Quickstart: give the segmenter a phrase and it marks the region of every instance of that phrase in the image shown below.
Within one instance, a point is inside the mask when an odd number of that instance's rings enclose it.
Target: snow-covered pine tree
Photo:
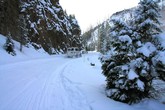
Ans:
[[[159,28],[158,29],[159,22],[158,18],[160,17],[159,14],[158,7],[155,1],[149,0],[141,0],[139,4],[138,12],[137,13],[134,27],[129,27],[119,20],[113,20],[114,25],[111,30],[111,35],[113,39],[112,42],[113,46],[115,50],[116,54],[113,55],[107,60],[105,62],[102,66],[103,72],[107,79],[107,96],[115,100],[120,101],[127,103],[134,103],[139,101],[144,98],[149,97],[150,97],[150,91],[152,87],[151,82],[152,84],[152,80],[155,76],[152,74],[156,71],[155,70],[154,64],[152,58],[155,56],[157,49],[154,43],[154,37],[160,32],[161,32]]]
[[[106,36],[105,34],[106,38],[106,46],[105,44],[106,48],[106,53],[111,49],[110,38],[109,32],[110,30],[110,26],[108,20],[105,25],[105,32]]]
[[[152,63],[153,62],[156,74],[161,80],[165,81],[165,63],[164,56],[165,48],[162,44],[162,39],[160,37],[156,36],[155,38],[159,37],[158,38],[158,39],[155,40],[158,50],[156,54],[152,59]],[[165,7],[165,0],[157,0],[160,8],[162,12],[164,10],[163,7],[164,5]],[[162,21],[161,23],[163,23]]]
[[[99,31],[98,34],[98,51],[102,53],[103,54],[105,54],[106,50],[106,44],[107,46],[106,37],[105,26],[103,22],[98,30]]]
[[[110,49],[111,46],[110,41],[110,37],[109,33],[110,29],[110,26],[108,21],[104,22],[103,22],[98,29],[98,43],[97,48],[98,46],[98,51],[102,53],[103,55],[107,54],[107,53]]]
[[[72,27],[71,33],[72,31],[72,38],[70,39],[71,41],[71,46],[75,46],[81,48],[82,48],[82,37],[80,36],[81,32],[81,30],[77,21],[75,17],[75,15],[69,15],[69,17],[68,17]]]
[[[101,33],[101,28],[99,26],[97,31],[98,31],[97,37],[98,36],[97,51],[100,52],[101,50],[101,35],[100,37]]]
[[[4,49],[10,54],[14,56],[16,55],[15,51],[14,50],[14,42],[12,41],[11,34],[9,33],[6,39],[6,43],[4,45]]]
[[[156,35],[161,32],[160,27],[159,29],[160,21],[159,22],[160,14],[160,9],[158,3],[154,0],[141,0],[139,3],[139,7],[137,9],[135,13],[136,13],[135,18],[136,31],[140,34],[141,38],[140,38],[142,42],[151,42],[155,36]]]
[[[114,19],[111,21],[115,24],[114,25],[111,29],[110,35],[111,35],[113,39],[112,42],[113,48],[115,48],[115,53],[117,54],[113,54],[108,60],[104,61],[106,62],[102,65],[103,73],[106,77],[107,85],[107,96],[115,100],[120,101],[127,103],[131,103],[139,99],[139,97],[141,93],[139,86],[137,86],[138,76],[131,67],[130,63],[132,59],[133,58],[134,58],[132,42],[130,35],[132,31],[130,31],[127,25],[120,20],[118,19]],[[137,96],[135,95],[138,94]]]
[[[145,89],[146,93],[145,91],[146,96],[149,95],[149,91],[151,88],[151,84],[152,80],[155,76],[155,72],[160,73],[163,73],[161,72],[160,72],[160,68],[164,68],[160,62],[155,62],[155,60],[154,60],[158,55],[159,51],[158,53],[157,39],[156,38],[157,36],[161,31],[160,27],[159,29],[160,21],[159,22],[160,14],[160,8],[158,4],[158,1],[154,0],[141,0],[139,3],[139,7],[136,11],[135,22],[135,30],[138,34],[140,36],[138,40],[139,44],[140,44],[138,48],[137,49],[137,59],[140,58],[141,58],[141,64],[142,64],[140,68],[138,67],[137,69],[140,76],[140,78],[144,83],[146,85]],[[145,66],[145,67],[143,66],[144,64]]]

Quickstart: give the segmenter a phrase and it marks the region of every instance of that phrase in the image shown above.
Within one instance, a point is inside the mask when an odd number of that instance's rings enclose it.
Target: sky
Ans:
[[[74,14],[76,18],[77,19],[79,24],[82,31],[83,32],[84,32],[90,28],[91,26],[95,26],[108,18],[114,13],[121,10],[130,8],[138,5],[139,0],[60,0],[60,3],[63,9],[67,11],[68,14]]]

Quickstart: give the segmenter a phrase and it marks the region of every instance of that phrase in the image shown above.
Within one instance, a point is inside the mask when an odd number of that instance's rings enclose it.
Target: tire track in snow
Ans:
[[[10,107],[12,102],[12,105],[14,105],[14,107],[11,109],[14,110],[14,109],[15,105],[16,107],[15,102],[20,102],[21,105],[21,101],[19,96],[22,95],[23,97],[25,97],[24,93],[25,93],[27,88],[31,85],[34,80],[33,80],[29,82],[28,83],[24,88],[25,89],[23,89],[16,94],[20,94],[18,95],[17,95],[11,98],[9,102],[6,104],[1,107],[3,108],[0,108],[0,109],[5,110],[10,110],[11,108]],[[20,110],[18,107],[17,110]],[[26,98],[23,98],[23,100],[24,99]],[[10,98],[9,96],[8,98]],[[13,87],[13,89],[14,89],[14,88]],[[12,92],[12,89],[11,90]]]
[[[62,65],[55,68],[54,69],[52,68],[55,63],[49,64],[50,68],[50,70],[43,70],[47,68],[41,68],[41,70],[36,70],[35,73],[31,73],[32,70],[28,71],[30,75],[28,75],[28,78],[23,79],[16,81],[13,85],[12,82],[9,88],[8,86],[6,90],[10,91],[8,92],[9,96],[13,96],[9,99],[4,99],[4,102],[5,101],[2,106],[0,103],[0,110],[91,110],[91,108],[87,101],[85,96],[81,90],[78,87],[76,83],[74,83],[65,77],[65,73],[70,69],[75,69],[73,68],[69,68],[69,65],[72,65],[73,62],[78,60],[77,59],[73,59],[72,61],[65,60],[61,63]],[[34,62],[32,61],[28,62],[23,63],[23,62],[11,65],[13,69],[15,67],[17,67],[20,65],[29,65]],[[34,59],[34,61],[36,65],[41,63],[45,64],[50,62],[45,60],[37,60],[40,62],[36,63]],[[16,74],[20,76],[16,76],[14,80],[23,77],[21,74]],[[10,97],[6,96],[2,98],[8,98]],[[19,84],[19,88],[17,88],[17,84]],[[12,88],[14,91],[14,93],[12,93]],[[6,79],[8,81],[10,77]],[[37,69],[39,66],[35,68]],[[24,82],[24,84],[21,83]]]
[[[63,69],[60,74],[60,76],[59,76],[62,83],[63,88],[64,86],[65,91],[67,91],[69,102],[70,100],[70,104],[72,108],[72,110],[92,110],[92,107],[88,104],[87,99],[85,95],[81,89],[77,86],[78,84],[73,82],[65,76],[65,73],[69,71],[70,70],[69,66],[71,66],[74,61],[70,62],[68,63],[70,64],[66,64],[63,68]],[[74,69],[73,67],[72,69]]]
[[[41,63],[41,61],[44,65],[51,62],[44,60],[46,59],[39,61],[39,63],[36,63],[36,60],[28,62],[23,63],[23,61],[20,65],[20,63],[14,64],[10,66],[11,70],[16,70],[15,66],[16,67],[26,67],[27,65],[36,64],[36,65],[40,64],[40,65],[34,68],[39,70],[30,70],[27,71],[25,76],[28,74],[28,78],[23,76],[24,75],[21,75],[22,70],[13,77],[8,75],[14,75],[8,72],[8,68],[5,70],[8,74],[6,74],[10,77],[6,77],[6,75],[2,74],[1,73],[1,78],[5,80],[2,81],[1,79],[0,83],[1,81],[0,88],[5,87],[5,90],[1,91],[0,90],[1,101],[0,106],[0,110],[50,110],[49,107],[50,103],[53,103],[49,101],[51,92],[51,91],[48,90],[52,90],[50,85],[49,85],[52,78],[51,78],[54,73],[53,71],[59,67],[58,65],[55,69],[51,68],[54,66],[50,64],[48,64],[50,68],[50,71],[49,68],[44,68],[39,69],[38,67],[40,67]],[[12,78],[13,83],[11,83],[10,79]],[[60,63],[66,62],[66,60],[65,60]],[[4,84],[8,84],[6,86],[2,85]],[[6,90],[8,93],[7,95],[5,92]],[[45,69],[46,72],[43,72],[44,69]],[[19,78],[24,78],[23,80]],[[51,63],[54,64],[56,63]]]

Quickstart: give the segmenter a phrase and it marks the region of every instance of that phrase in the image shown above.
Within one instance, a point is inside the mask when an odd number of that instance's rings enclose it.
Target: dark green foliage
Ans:
[[[109,97],[117,101],[122,101],[122,102],[131,104],[139,101],[143,98],[146,97],[143,88],[138,87],[138,85],[137,81],[141,81],[137,78],[132,79],[128,79],[128,75],[131,70],[130,69],[129,65],[120,65],[116,66],[116,62],[111,62],[108,66],[105,64],[104,63],[103,68],[107,66],[106,71],[104,71],[104,75],[106,75],[107,79],[107,93],[108,97]],[[107,70],[108,73],[106,73]],[[127,68],[124,68],[125,67]]]
[[[165,63],[163,59],[164,57],[163,58],[164,52],[160,52],[151,60],[153,60],[155,69],[157,74],[156,74],[161,80],[165,81]],[[163,54],[163,55],[162,56],[162,54]]]
[[[10,34],[6,39],[6,43],[4,45],[4,49],[10,54],[14,56],[16,55],[15,51],[14,50],[14,42],[12,40]]]
[[[164,64],[160,61],[159,60],[156,64],[156,70],[159,74],[159,78],[165,81],[165,64]]]

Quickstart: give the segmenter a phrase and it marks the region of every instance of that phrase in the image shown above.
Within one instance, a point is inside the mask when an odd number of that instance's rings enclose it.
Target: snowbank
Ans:
[[[42,48],[38,50],[35,50],[33,46],[29,45],[29,48],[28,48],[24,46],[23,45],[23,50],[21,53],[19,50],[20,46],[19,42],[15,41],[13,41],[15,46],[16,56],[13,56],[9,54],[3,49],[3,45],[4,45],[6,41],[6,37],[0,34],[0,65],[8,63],[16,62],[17,61],[21,61],[33,59],[40,58],[48,57],[49,56]]]

